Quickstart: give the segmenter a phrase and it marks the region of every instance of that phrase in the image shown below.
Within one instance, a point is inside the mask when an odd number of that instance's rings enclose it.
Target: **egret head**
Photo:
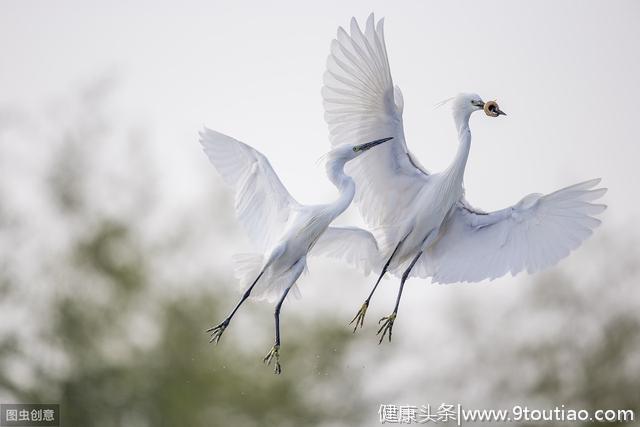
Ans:
[[[385,142],[393,139],[393,137],[389,137],[380,139],[360,144],[351,145],[349,144],[342,145],[330,151],[327,156],[329,162],[334,161],[347,162],[366,152],[372,148]]]
[[[483,110],[487,116],[494,117],[502,115],[506,115],[499,107],[496,101],[492,101],[484,102],[479,95],[472,93],[462,93],[452,99],[452,108],[455,114],[460,114],[466,116],[470,115],[476,111]]]
[[[393,139],[393,136],[384,138],[365,143],[351,146],[351,151],[353,154],[353,158],[354,158],[362,154],[372,148],[383,143]]]
[[[348,161],[352,160],[371,149],[385,142],[393,139],[393,137],[388,137],[386,138],[380,139],[365,143],[353,145],[347,144],[341,145],[327,153],[326,158],[326,167],[328,175],[334,182],[342,172],[344,166]]]

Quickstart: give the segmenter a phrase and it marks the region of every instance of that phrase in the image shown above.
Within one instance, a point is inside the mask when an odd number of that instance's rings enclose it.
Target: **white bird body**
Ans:
[[[395,236],[404,236],[403,241],[389,267],[389,271],[395,271],[406,265],[416,253],[423,251],[436,241],[439,236],[441,226],[452,212],[456,204],[460,202],[464,195],[463,181],[465,168],[471,145],[471,135],[468,124],[470,112],[464,111],[454,113],[459,140],[459,148],[450,166],[442,172],[430,174],[421,187],[414,198],[408,203],[404,221],[400,223],[399,231],[389,234]],[[389,257],[397,242],[385,242],[385,252],[384,256]],[[384,231],[380,236],[381,241],[386,239]],[[466,97],[473,97],[478,95],[466,95]],[[386,227],[382,227],[383,232]]]
[[[366,150],[356,153],[351,146],[345,146],[332,150],[327,156],[326,173],[339,192],[338,198],[330,204],[301,205],[289,194],[276,175],[266,157],[249,146],[216,131],[206,129],[201,135],[201,142],[206,153],[227,182],[236,188],[236,213],[265,255],[241,254],[235,257],[237,275],[242,286],[250,286],[254,278],[263,271],[262,276],[251,293],[251,298],[274,300],[299,276],[288,274],[293,270],[302,272],[306,266],[306,257],[327,230],[330,224],[350,205],[355,193],[355,183],[344,171],[344,164],[362,154]],[[340,231],[340,236],[331,233],[322,240],[318,254],[324,253],[337,243],[336,239],[350,238],[360,243],[360,247],[366,248],[365,252],[357,256],[371,264],[370,268],[378,264],[377,245],[372,235],[364,230],[337,228],[334,232]]]
[[[258,299],[262,296],[272,299],[280,295],[282,289],[278,286],[273,286],[277,283],[283,283],[286,287],[286,283],[290,281],[287,273],[291,271],[293,266],[300,262],[302,269],[306,268],[306,257],[320,237],[325,232],[329,225],[343,210],[327,209],[323,206],[300,206],[293,209],[291,216],[284,229],[282,234],[277,240],[274,247],[267,254],[263,263],[257,266],[257,271],[253,271],[255,277],[261,269],[265,269],[264,278],[260,280],[264,283],[263,292],[256,288],[256,298]]]
[[[354,265],[370,270],[378,258],[378,247],[370,232],[352,228],[329,227],[330,223],[349,206],[355,194],[355,183],[344,172],[344,164],[359,156],[371,148],[393,138],[380,139],[364,144],[346,145],[333,149],[327,156],[327,174],[339,191],[339,197],[332,203],[316,205],[301,205],[290,195],[273,170],[266,157],[246,144],[213,130],[205,129],[201,134],[200,141],[206,154],[227,183],[234,187],[236,214],[263,254],[243,254],[236,256],[236,274],[246,288],[242,298],[228,317],[220,324],[209,329],[211,340],[217,342],[242,303],[249,297],[272,299],[279,298],[276,308],[276,343],[265,359],[269,361],[276,358],[276,373],[280,372],[278,349],[280,345],[279,314],[282,303],[291,289],[296,293],[295,283],[306,268],[307,255],[318,245],[315,253],[335,256],[339,254]],[[347,251],[340,250],[349,242]]]
[[[365,221],[376,237],[384,259],[388,259],[376,284],[354,321],[360,327],[370,299],[386,270],[402,276],[398,297],[394,311],[385,321],[379,332],[391,334],[404,282],[409,276],[428,277],[435,283],[476,282],[526,270],[531,273],[553,265],[582,243],[601,221],[593,217],[606,209],[605,205],[590,203],[605,194],[606,189],[593,189],[600,180],[592,180],[571,186],[547,195],[530,194],[513,206],[494,212],[486,213],[471,207],[464,198],[464,172],[471,148],[470,115],[484,108],[487,115],[495,117],[502,114],[495,102],[486,103],[476,94],[459,94],[451,103],[458,139],[458,150],[450,166],[440,173],[430,174],[408,149],[405,139],[402,116],[404,105],[401,89],[393,85],[384,38],[383,21],[376,22],[371,14],[362,32],[355,19],[351,19],[350,34],[340,27],[332,43],[322,91],[332,147],[355,143],[382,134],[395,137],[393,141],[353,161],[346,170],[356,183],[355,201]]]

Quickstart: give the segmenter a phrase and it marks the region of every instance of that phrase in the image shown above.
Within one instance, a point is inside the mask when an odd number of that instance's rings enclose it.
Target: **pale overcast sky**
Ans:
[[[339,25],[346,26],[353,15],[363,22],[371,11],[386,19],[385,33],[394,81],[404,90],[406,135],[410,148],[427,168],[436,171],[446,167],[456,149],[456,135],[448,108],[435,109],[434,104],[461,91],[478,92],[485,100],[497,99],[508,117],[492,119],[477,113],[472,119],[473,144],[465,178],[468,200],[487,211],[511,205],[530,192],[549,192],[579,181],[601,176],[609,190],[603,201],[609,205],[598,233],[616,236],[635,232],[640,210],[635,176],[640,150],[635,123],[640,104],[640,25],[640,3],[634,1],[546,2],[370,2],[231,2],[197,1],[168,2],[6,1],[0,3],[0,51],[4,55],[0,70],[0,110],[17,108],[27,113],[39,112],[56,99],[68,97],[91,81],[114,75],[118,83],[114,98],[116,125],[142,127],[150,138],[148,154],[163,172],[159,185],[166,204],[183,207],[223,184],[200,149],[196,134],[203,124],[229,134],[263,151],[295,198],[306,204],[329,201],[337,195],[317,160],[329,149],[320,92],[329,45]],[[222,265],[229,264],[232,252],[251,250],[247,239],[226,243]],[[39,149],[20,147],[11,166],[17,168]],[[362,224],[354,208],[338,222]]]
[[[601,177],[609,190],[603,201],[609,205],[598,233],[622,237],[636,232],[640,209],[636,179],[640,149],[636,125],[640,104],[640,2],[636,1],[379,1],[266,2],[228,1],[56,1],[0,0],[0,111],[11,109],[35,114],[56,99],[69,96],[91,81],[113,75],[118,82],[114,100],[118,117],[147,131],[151,156],[164,173],[160,185],[167,204],[185,205],[223,184],[200,149],[196,134],[203,125],[225,132],[264,152],[294,197],[305,203],[326,202],[337,195],[317,161],[329,148],[320,92],[330,42],[339,25],[346,26],[353,15],[362,23],[371,11],[383,18],[393,80],[403,89],[405,102],[404,119],[408,146],[427,168],[436,171],[446,167],[456,151],[456,134],[447,108],[434,109],[434,104],[461,91],[478,92],[485,100],[497,99],[508,117],[492,119],[477,113],[471,121],[473,141],[465,179],[468,199],[487,211],[511,205],[530,192],[549,192],[586,179]],[[506,277],[491,285],[440,287],[407,286],[402,310],[407,319],[398,329],[399,345],[413,346],[409,337],[422,337],[425,346],[439,321],[448,321],[437,301],[469,296],[470,305],[488,301],[496,307],[517,307],[518,288],[508,285],[527,276]],[[346,321],[352,317],[373,280],[339,268],[326,272],[311,265],[311,286],[305,286],[303,303],[291,306],[310,314],[321,302]],[[367,331],[373,341],[373,322],[388,310],[398,289],[396,279],[386,281],[368,318]],[[581,270],[591,262],[589,248],[583,247],[562,265]],[[21,151],[13,166],[18,169],[38,147]],[[436,353],[425,349],[416,355],[435,361]],[[247,251],[245,242],[228,242],[235,249]],[[354,211],[342,221],[359,222]],[[596,248],[598,240],[592,239],[584,245]],[[226,263],[233,253],[225,245]],[[258,333],[268,335],[266,327]]]
[[[303,202],[320,202],[335,195],[316,160],[329,148],[320,92],[326,56],[338,25],[347,25],[352,15],[363,21],[371,11],[386,19],[386,36],[394,81],[403,89],[405,100],[405,126],[409,146],[430,170],[445,168],[455,151],[455,134],[447,108],[434,109],[434,104],[461,91],[475,91],[486,99],[497,99],[509,116],[495,121],[478,114],[472,121],[473,145],[466,177],[467,194],[473,203],[485,209],[501,208],[532,192],[547,192],[583,179],[601,176],[609,188],[607,221],[628,222],[639,214],[634,175],[640,150],[634,125],[640,102],[640,48],[640,3],[634,1],[546,2],[389,2],[375,1],[271,2],[213,1],[149,2],[3,1],[0,6],[0,50],[4,56],[0,70],[0,107],[40,108],[54,97],[65,95],[104,73],[115,73],[120,83],[116,98],[121,112],[149,129],[156,155],[167,169],[166,184],[180,190],[177,194],[198,194],[217,182],[197,144],[197,130],[204,124],[239,138],[264,152],[293,194]]]

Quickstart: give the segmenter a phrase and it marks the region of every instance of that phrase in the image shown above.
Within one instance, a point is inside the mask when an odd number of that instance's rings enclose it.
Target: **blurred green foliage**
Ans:
[[[137,247],[125,224],[106,222],[96,227],[88,239],[76,243],[73,260],[75,270],[84,270],[81,286],[95,286],[102,281],[108,296],[103,300],[93,300],[77,294],[66,295],[53,301],[53,317],[41,338],[63,354],[69,367],[67,374],[61,376],[59,372],[39,372],[37,387],[24,389],[17,384],[10,386],[18,400],[32,402],[61,402],[64,425],[81,426],[148,425],[152,426],[273,425],[318,425],[331,419],[348,420],[357,402],[345,412],[335,412],[308,399],[300,379],[317,370],[341,370],[341,352],[327,351],[321,343],[332,342],[335,348],[343,350],[348,335],[341,326],[313,327],[286,344],[286,373],[275,378],[268,367],[256,374],[261,355],[242,353],[232,347],[221,345],[218,349],[209,344],[203,331],[206,320],[221,318],[220,300],[208,293],[175,298],[160,298],[152,293],[146,280],[144,250]],[[151,305],[155,314],[145,313],[154,321],[159,333],[159,338],[146,348],[136,345],[137,336],[130,331],[131,318],[146,311],[143,305]],[[114,250],[123,246],[130,248],[126,262],[116,262]],[[325,366],[315,367],[307,360],[318,353]]]
[[[640,276],[637,265],[631,270],[619,275],[603,269],[584,283],[579,283],[563,274],[549,274],[540,279],[530,291],[527,312],[532,318],[545,314],[564,314],[555,325],[555,329],[549,338],[526,343],[516,348],[511,357],[522,365],[534,366],[537,371],[536,379],[527,390],[527,395],[573,408],[588,410],[591,414],[600,409],[623,410],[634,409],[636,416],[640,416],[640,310],[640,304],[635,296],[636,278]],[[627,304],[620,299],[620,295],[627,295],[634,303]],[[629,425],[628,422],[611,423],[606,425]],[[625,257],[634,253],[636,249],[629,249]],[[624,257],[619,257],[618,261],[621,266]],[[581,424],[586,426],[593,423],[587,421]],[[622,253],[615,249],[609,253]]]
[[[274,376],[272,367],[262,366],[262,354],[238,345],[228,336],[235,333],[233,324],[218,346],[209,343],[205,330],[211,322],[221,320],[237,297],[219,290],[228,288],[215,276],[196,279],[206,283],[178,283],[183,292],[173,293],[163,288],[163,278],[153,271],[154,266],[171,258],[157,248],[176,254],[194,249],[179,243],[188,240],[185,236],[154,236],[152,245],[139,228],[140,220],[126,211],[103,213],[90,194],[104,190],[87,186],[95,173],[82,147],[98,144],[92,123],[94,110],[84,112],[87,119],[61,131],[59,146],[43,183],[52,212],[59,215],[58,227],[69,242],[54,252],[42,251],[33,268],[46,270],[46,286],[53,290],[47,298],[45,312],[30,314],[30,325],[36,336],[7,333],[0,339],[0,393],[20,403],[60,403],[63,426],[128,426],[314,426],[358,423],[363,403],[357,392],[358,376],[352,372],[347,377],[344,359],[352,335],[344,325],[333,320],[314,323],[287,314],[282,351],[283,375]],[[31,285],[2,269],[0,276],[15,304],[31,310],[22,290]],[[120,188],[132,200],[145,200],[149,185],[133,185]],[[3,235],[23,233],[31,239],[39,238],[23,226],[2,222]],[[144,163],[136,163],[126,173],[129,180],[139,179]],[[262,325],[271,325],[273,317],[269,310],[258,310]],[[12,371],[17,365],[37,381],[23,380]],[[246,305],[240,315],[257,318],[254,307]],[[170,268],[180,271],[181,265],[176,261]],[[149,211],[152,206],[144,205],[137,212]],[[264,327],[259,333],[273,333],[271,328]],[[47,236],[40,236],[44,247]],[[300,328],[287,328],[296,323]]]
[[[110,426],[306,426],[371,425],[380,403],[362,392],[378,379],[375,373],[403,360],[402,343],[376,350],[365,371],[352,369],[348,360],[354,346],[363,353],[362,341],[339,319],[305,317],[286,312],[283,321],[282,375],[274,376],[270,367],[263,366],[252,340],[273,328],[271,310],[245,306],[240,315],[261,329],[249,335],[236,319],[217,347],[209,344],[205,329],[223,318],[237,296],[226,294],[223,275],[199,264],[196,275],[181,275],[185,261],[202,252],[206,235],[185,225],[196,221],[199,207],[188,209],[194,217],[180,218],[156,228],[151,237],[145,225],[146,215],[154,209],[155,175],[144,153],[144,143],[136,139],[121,152],[120,179],[116,186],[109,176],[96,179],[105,163],[98,150],[115,142],[94,91],[79,100],[78,117],[46,137],[54,141],[41,182],[39,212],[14,211],[7,190],[0,184],[0,315],[14,326],[0,330],[0,396],[15,403],[60,403],[64,427]],[[543,410],[561,404],[578,409],[633,409],[640,415],[640,313],[634,286],[640,276],[636,252],[613,245],[597,256],[604,264],[586,284],[558,273],[539,276],[510,311],[504,307],[494,321],[476,305],[455,301],[446,312],[447,337],[429,347],[405,385],[394,378],[382,379],[391,400],[398,388],[418,397],[452,391],[456,397],[472,385],[487,392],[482,401],[488,407],[517,399]],[[440,356],[440,344],[461,351],[447,370],[428,366]],[[198,225],[223,239],[231,238],[227,216]],[[205,205],[220,212],[222,203],[214,195]],[[415,352],[421,337],[405,342]],[[121,203],[114,195],[124,194],[130,203]],[[44,300],[29,298],[44,289]],[[622,253],[631,261],[624,264],[616,254]],[[421,404],[428,402],[410,401],[394,403]]]

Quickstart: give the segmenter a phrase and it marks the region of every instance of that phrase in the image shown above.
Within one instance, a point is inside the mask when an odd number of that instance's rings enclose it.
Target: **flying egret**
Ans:
[[[206,128],[200,134],[200,141],[206,154],[226,183],[234,187],[236,216],[263,253],[236,256],[236,269],[242,285],[250,284],[233,310],[221,323],[207,330],[211,335],[210,342],[218,342],[234,315],[248,297],[273,299],[279,297],[275,309],[275,344],[263,359],[268,365],[274,360],[274,373],[280,374],[279,350],[281,342],[279,318],[281,307],[287,295],[305,268],[307,255],[313,248],[313,255],[324,254],[345,259],[368,273],[378,261],[378,248],[372,235],[368,231],[350,227],[329,227],[330,223],[350,205],[355,193],[354,181],[343,172],[345,163],[361,155],[370,149],[391,139],[385,138],[357,145],[340,145],[327,154],[326,170],[329,178],[339,191],[339,198],[333,203],[317,205],[302,205],[293,198],[283,185],[264,155],[247,145],[221,133]]]
[[[407,148],[402,122],[403,98],[400,89],[393,85],[383,33],[383,19],[375,25],[373,14],[368,17],[363,33],[355,19],[351,20],[350,35],[341,27],[332,43],[324,79],[323,94],[325,113],[333,148],[367,139],[374,135],[394,135],[394,140],[374,152],[368,153],[350,164],[347,170],[356,183],[357,192],[355,201],[368,226],[373,230],[386,262],[371,292],[352,321],[355,330],[362,326],[369,303],[381,279],[387,271],[402,276],[393,312],[380,320],[380,344],[387,333],[390,340],[405,282],[409,276],[428,277],[435,283],[473,282],[500,277],[509,272],[514,275],[524,270],[532,273],[555,264],[583,242],[601,222],[593,216],[604,211],[606,205],[590,203],[607,192],[604,188],[593,189],[601,180],[589,180],[546,195],[530,194],[514,205],[499,211],[487,213],[471,207],[464,198],[463,179],[471,144],[469,121],[471,113],[485,109],[487,115],[495,117],[504,114],[493,101],[486,103],[476,94],[462,94],[450,100],[459,142],[458,150],[450,166],[442,172],[430,174]]]

